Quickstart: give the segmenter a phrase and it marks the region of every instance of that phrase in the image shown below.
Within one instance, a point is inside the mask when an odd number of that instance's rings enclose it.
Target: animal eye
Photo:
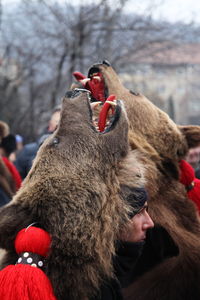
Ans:
[[[55,145],[54,146],[58,145],[60,141],[59,140],[57,137],[54,137],[51,143],[51,145]]]

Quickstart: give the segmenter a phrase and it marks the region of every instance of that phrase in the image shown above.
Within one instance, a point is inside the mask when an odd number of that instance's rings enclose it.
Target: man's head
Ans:
[[[10,154],[16,150],[16,140],[14,135],[13,134],[9,134],[3,138],[2,139],[1,143],[0,144],[0,151],[3,156],[9,157]]]
[[[147,230],[155,226],[154,225],[154,224],[147,210],[148,210],[147,200],[148,196],[145,189],[141,188],[136,188],[133,194],[131,194],[128,200],[130,204],[133,208],[133,212],[131,212],[129,222],[125,228],[122,232],[121,237],[120,235],[121,240],[131,242],[143,242],[146,238],[146,234]]]
[[[147,210],[148,206],[146,201],[145,204],[137,214],[130,220],[130,224],[132,232],[132,234],[130,231],[130,234],[129,241],[134,242],[141,242],[145,241],[146,238],[146,234],[147,230],[155,226]]]

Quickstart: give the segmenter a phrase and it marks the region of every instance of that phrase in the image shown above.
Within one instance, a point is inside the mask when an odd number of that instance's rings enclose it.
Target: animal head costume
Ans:
[[[117,99],[122,99],[126,109],[129,122],[129,143],[132,149],[136,149],[144,155],[137,159],[146,167],[145,177],[146,181],[145,186],[148,191],[150,196],[149,205],[149,211],[152,218],[157,227],[163,228],[177,247],[176,256],[170,258],[166,258],[163,262],[135,281],[126,294],[127,298],[140,300],[175,299],[200,299],[200,293],[199,283],[200,275],[200,225],[195,205],[188,199],[185,186],[179,182],[180,172],[180,162],[185,156],[189,148],[197,146],[200,142],[200,126],[178,126],[170,119],[168,115],[151,103],[147,98],[140,94],[136,94],[123,86],[115,72],[108,62],[104,61],[103,63],[93,65],[89,70],[87,79],[80,72],[75,72],[74,75],[81,85],[90,90],[93,101],[104,101],[109,95],[114,94]]]
[[[128,142],[128,123],[127,116],[121,101],[117,101],[113,113],[112,120],[101,134],[92,123],[92,112],[89,102],[90,98],[88,90],[75,90],[67,93],[63,100],[62,106],[61,119],[57,129],[43,144],[40,148],[31,169],[22,186],[9,204],[0,209],[0,247],[7,250],[7,254],[4,258],[2,265],[15,264],[17,260],[17,254],[14,247],[14,242],[17,232],[30,224],[34,223],[49,233],[51,237],[51,249],[45,264],[45,271],[51,281],[57,300],[68,299],[88,299],[96,293],[103,279],[112,275],[112,256],[115,250],[114,245],[120,228],[126,221],[131,208],[125,199],[134,190],[131,188],[144,185],[143,166],[138,162],[137,153],[131,153]]]

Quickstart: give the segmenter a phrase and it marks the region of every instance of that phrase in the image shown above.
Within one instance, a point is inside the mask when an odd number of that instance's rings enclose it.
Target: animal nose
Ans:
[[[81,94],[82,93],[86,92],[89,93],[91,92],[86,89],[80,88],[75,88],[74,90],[68,91],[66,92],[65,96],[68,98],[74,98]]]
[[[112,66],[111,65],[107,60],[103,60],[102,64],[104,64],[108,66]]]

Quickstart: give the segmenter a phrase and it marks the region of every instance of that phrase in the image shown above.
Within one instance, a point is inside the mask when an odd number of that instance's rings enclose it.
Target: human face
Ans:
[[[131,242],[140,242],[145,241],[146,237],[146,234],[147,230],[155,226],[152,220],[147,211],[148,205],[147,207],[147,202],[146,202],[142,209],[131,219],[130,219],[129,223],[125,229],[122,233],[121,238],[121,240]]]
[[[186,157],[186,160],[191,164],[193,168],[196,168],[200,160],[200,147],[194,147],[196,148],[191,148],[188,153]]]

